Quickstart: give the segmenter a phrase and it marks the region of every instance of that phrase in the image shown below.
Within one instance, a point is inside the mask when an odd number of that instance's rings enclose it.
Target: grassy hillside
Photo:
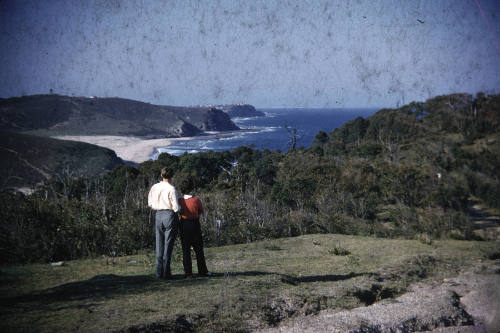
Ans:
[[[94,177],[123,163],[112,150],[84,143],[60,140],[16,133],[0,131],[0,177],[2,181],[0,188],[7,188],[30,187],[58,176],[65,177],[71,176],[78,177]]]
[[[161,106],[119,98],[96,98],[74,97],[55,95],[35,95],[15,98],[0,99],[0,130],[27,132],[44,135],[125,135],[151,137],[169,137],[192,136],[198,134],[202,131],[218,131],[237,130],[238,128],[223,111],[206,107],[183,107]]]
[[[443,240],[425,244],[415,240],[396,240],[331,234],[327,235],[312,235],[206,249],[208,267],[216,274],[208,278],[181,279],[182,267],[178,241],[173,261],[173,272],[178,279],[167,281],[154,279],[154,255],[150,252],[118,258],[101,257],[94,259],[65,262],[64,267],[45,264],[0,267],[1,314],[0,330],[31,332],[74,331],[87,332],[110,331],[134,332],[141,331],[204,331],[245,332],[251,329],[274,326],[291,317],[315,314],[324,309],[348,309],[369,305],[384,299],[392,299],[404,293],[409,285],[417,281],[437,281],[456,275],[459,269],[479,260],[486,262],[499,256],[499,242],[486,242]],[[453,326],[457,318],[442,318],[443,323]]]

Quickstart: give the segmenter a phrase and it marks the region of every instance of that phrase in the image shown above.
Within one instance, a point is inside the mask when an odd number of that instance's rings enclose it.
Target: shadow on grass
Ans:
[[[53,302],[66,302],[112,298],[118,296],[136,294],[147,292],[163,291],[180,287],[187,287],[206,283],[213,279],[218,279],[238,276],[257,277],[255,276],[275,275],[280,277],[282,282],[293,285],[298,285],[299,283],[318,282],[332,282],[344,280],[363,275],[367,275],[371,273],[352,273],[345,275],[319,275],[296,277],[289,275],[272,272],[254,271],[215,273],[208,277],[195,276],[195,278],[189,279],[184,279],[182,275],[177,275],[171,280],[160,280],[151,275],[120,276],[112,274],[98,275],[90,279],[86,280],[68,283],[52,288],[24,295],[16,296],[4,299],[8,304],[23,304],[23,307],[30,308],[36,304],[42,304],[47,305]]]
[[[271,272],[253,271],[249,271],[237,272],[229,271],[231,272],[221,273],[214,273],[213,271],[211,277],[217,277],[215,278],[225,277],[230,276],[228,277],[241,276],[246,276],[251,277],[256,276],[273,275],[277,273]]]
[[[31,293],[26,295],[14,296],[4,300],[8,303],[28,303],[32,302],[43,303],[66,301],[76,301],[90,299],[110,298],[122,295],[138,294],[146,292],[164,291],[172,288],[203,284],[208,282],[210,278],[223,278],[228,275],[224,273],[215,273],[209,277],[202,277],[196,276],[192,279],[186,279],[181,275],[175,275],[174,279],[168,280],[158,279],[151,275],[120,276],[113,274],[96,275],[90,279],[86,280],[67,283],[48,289]],[[267,272],[250,271],[248,272],[232,272],[228,274],[231,276],[256,276],[274,274]]]
[[[297,277],[292,275],[273,272],[251,271],[246,271],[242,272],[215,273],[211,277],[221,277],[244,276],[256,276],[271,275],[275,275],[280,277],[281,282],[293,285],[297,285],[301,283],[322,282],[333,282],[346,280],[360,276],[370,276],[377,275],[374,273],[352,273],[341,275],[319,275],[303,276]]]
[[[298,281],[302,283],[305,282],[333,282],[347,280],[355,277],[364,276],[370,276],[374,274],[372,273],[355,273],[351,272],[351,273],[343,275],[321,275],[305,276],[297,278]]]
[[[347,280],[355,277],[362,276],[372,276],[374,273],[355,273],[351,272],[351,273],[343,275],[316,275],[296,277],[290,275],[280,274],[281,278],[281,282],[293,285],[297,285],[301,283],[324,282],[333,282]]]
[[[48,303],[56,301],[76,301],[88,299],[111,298],[115,296],[124,295],[137,294],[162,290],[167,290],[178,285],[188,286],[203,283],[207,281],[202,279],[181,280],[179,276],[172,280],[160,280],[151,275],[122,276],[111,274],[105,274],[103,275],[97,275],[90,279],[63,284],[56,287],[23,295],[12,297],[6,300],[7,302],[20,303],[27,303],[31,302],[44,303]]]

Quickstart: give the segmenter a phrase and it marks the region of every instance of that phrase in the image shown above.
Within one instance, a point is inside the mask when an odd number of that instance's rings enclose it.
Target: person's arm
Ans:
[[[198,215],[203,215],[205,213],[203,205],[200,199],[198,198],[197,197],[198,201]]]
[[[177,213],[180,213],[180,206],[178,202],[178,197],[177,192],[174,187],[174,189],[169,193],[169,198],[172,206],[172,210]]]
[[[150,208],[154,208],[153,203],[153,193],[154,185],[150,190],[148,196],[148,205]]]

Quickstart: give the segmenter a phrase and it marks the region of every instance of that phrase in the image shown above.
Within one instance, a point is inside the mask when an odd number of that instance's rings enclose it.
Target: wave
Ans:
[[[247,121],[253,120],[254,117],[234,117],[236,118],[232,118],[232,121],[236,124]]]
[[[244,138],[251,134],[251,132],[247,132],[249,133],[240,133],[236,134],[233,136],[221,138],[220,137],[219,141],[230,141]]]
[[[236,148],[236,146],[245,145],[249,142],[255,142],[256,135],[275,132],[281,128],[277,126],[251,126],[246,133],[243,129],[243,131],[234,132],[229,135],[222,136],[215,139],[195,139],[179,141],[172,145],[164,147],[157,147],[151,157],[156,160],[161,153],[166,153],[177,156],[187,153],[195,153],[212,150],[214,151],[229,150]]]
[[[244,131],[245,130],[251,130],[259,132],[268,132],[276,130],[282,127],[278,126],[263,126],[251,125],[241,129]]]
[[[267,127],[262,128],[262,130],[260,131],[265,132],[273,132],[278,130],[282,127],[271,126]]]

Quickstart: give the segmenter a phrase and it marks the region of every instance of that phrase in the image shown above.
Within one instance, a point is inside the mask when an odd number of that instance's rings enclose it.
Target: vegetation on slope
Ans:
[[[30,188],[39,183],[55,178],[66,178],[70,176],[93,177],[113,168],[123,163],[112,150],[84,143],[59,140],[16,133],[0,131],[0,167],[1,189],[26,187]]]
[[[102,177],[54,179],[31,196],[14,198],[4,193],[0,205],[2,243],[0,257],[3,262],[51,261],[109,254],[122,255],[153,247],[152,221],[154,215],[147,206],[146,197],[151,185],[158,181],[161,168],[167,166],[177,170],[174,183],[190,175],[196,180],[198,194],[204,201],[208,213],[201,221],[205,241],[209,246],[252,242],[265,239],[320,233],[336,233],[429,239],[447,238],[470,239],[477,238],[470,215],[470,199],[474,198],[498,211],[500,204],[499,170],[500,166],[500,143],[499,139],[500,95],[493,96],[457,94],[437,97],[424,103],[414,103],[395,110],[382,110],[367,119],[359,118],[330,133],[319,132],[312,148],[293,150],[286,153],[242,147],[229,152],[207,152],[178,156],[160,155],[158,160],[141,163],[138,167],[120,166]]]
[[[372,160],[385,156],[387,161],[399,165],[416,166],[429,173],[440,174],[437,176],[455,184],[457,190],[461,190],[466,197],[472,193],[492,206],[500,208],[500,185],[498,177],[500,173],[500,95],[486,96],[480,92],[475,99],[469,94],[457,94],[437,97],[422,103],[412,103],[396,110],[384,109],[367,119],[359,118],[332,132],[330,136],[318,145],[328,154],[364,158]],[[459,202],[448,202],[448,206],[460,207]],[[443,196],[443,200],[448,200],[449,196]],[[447,206],[444,202],[440,206]]]

